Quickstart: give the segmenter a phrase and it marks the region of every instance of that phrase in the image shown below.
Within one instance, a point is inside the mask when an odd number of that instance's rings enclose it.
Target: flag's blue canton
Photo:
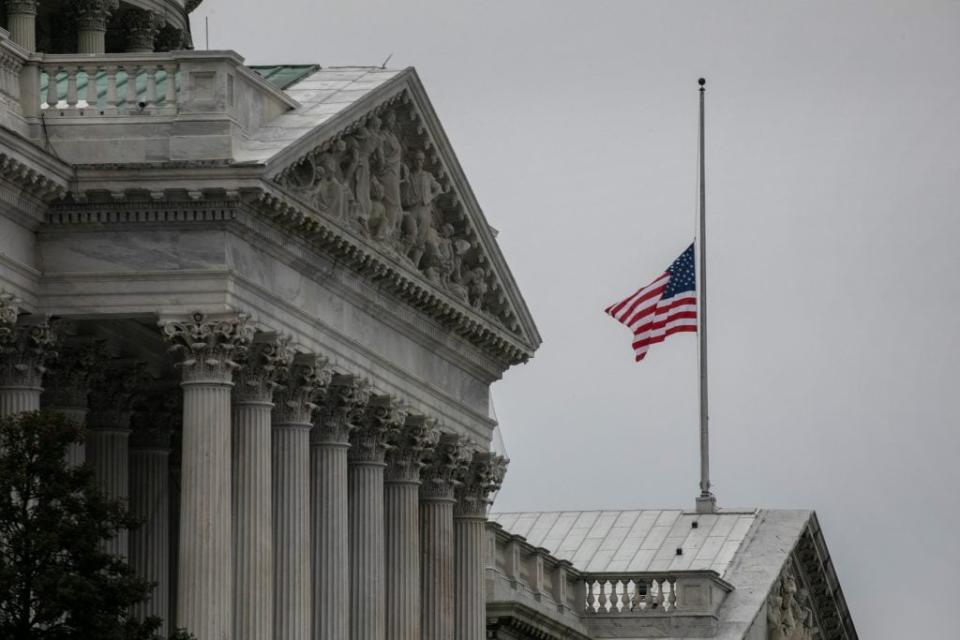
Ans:
[[[663,299],[668,299],[673,297],[678,294],[690,291],[695,291],[695,269],[694,246],[692,243],[689,248],[682,253],[667,270],[671,277],[664,292]]]

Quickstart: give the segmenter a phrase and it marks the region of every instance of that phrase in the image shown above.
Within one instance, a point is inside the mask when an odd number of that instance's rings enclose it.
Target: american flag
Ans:
[[[670,266],[665,273],[659,276],[649,285],[640,289],[625,299],[610,306],[605,312],[633,331],[634,339],[632,344],[637,363],[644,358],[650,345],[664,341],[666,337],[676,333],[697,331],[697,310],[694,247],[692,243]]]

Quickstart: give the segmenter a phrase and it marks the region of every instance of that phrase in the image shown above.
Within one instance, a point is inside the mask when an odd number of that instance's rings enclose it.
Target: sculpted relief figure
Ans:
[[[415,151],[413,159],[413,167],[406,181],[406,199],[408,210],[407,221],[408,225],[407,232],[412,234],[407,255],[417,268],[421,268],[421,259],[428,249],[428,243],[435,240],[431,233],[434,223],[434,202],[443,192],[443,187],[425,167],[425,154],[421,151]]]
[[[343,177],[338,158],[332,152],[322,155],[321,163],[317,168],[317,193],[316,200],[318,208],[327,212],[338,220],[345,220],[353,199],[352,194]]]
[[[382,150],[381,119],[374,114],[354,135],[351,145],[351,177],[358,217],[365,220],[369,217],[371,211],[373,167],[382,163]]]
[[[767,615],[769,636],[770,640],[815,640],[817,633],[814,615],[812,609],[804,604],[809,602],[809,596],[805,590],[798,589],[797,581],[791,570],[787,570],[779,579],[772,591],[767,603]]]
[[[396,113],[391,110],[384,115],[384,125],[380,133],[381,144],[380,151],[380,157],[381,163],[378,178],[383,190],[382,200],[384,209],[383,225],[374,234],[375,238],[379,240],[394,243],[398,238],[400,221],[403,214],[402,207],[401,184],[407,180],[407,168],[403,163],[403,146],[397,133]]]

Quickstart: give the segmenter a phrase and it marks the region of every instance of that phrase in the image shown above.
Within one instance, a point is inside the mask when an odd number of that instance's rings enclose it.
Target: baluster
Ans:
[[[676,584],[677,580],[676,577],[668,577],[667,579],[669,583],[669,599],[668,597],[669,608],[671,612],[676,608],[677,604]]]
[[[619,610],[620,602],[620,598],[619,594],[620,590],[620,580],[616,579],[611,579],[610,600],[609,613],[617,613]]]
[[[631,612],[635,610],[638,604],[638,583],[633,579],[629,579],[625,586],[625,608]]]
[[[165,102],[165,107],[168,112],[172,113],[176,112],[177,95],[176,78],[176,63],[171,62],[164,67],[166,71]]]
[[[586,611],[589,613],[596,613],[598,602],[595,590],[595,581],[591,580],[586,580],[586,596],[587,600],[586,605]]]
[[[157,67],[153,65],[149,67],[144,67],[146,78],[146,84],[144,101],[147,106],[146,109],[152,112],[157,102],[157,94],[156,79]]]
[[[57,78],[59,68],[55,65],[50,65],[45,68],[48,77],[47,98],[46,100],[49,110],[56,109],[58,101]]]
[[[117,77],[118,69],[117,65],[112,64],[104,65],[104,70],[106,78],[106,87],[105,110],[115,110],[118,108],[117,83]]]
[[[138,66],[132,62],[124,66],[127,75],[126,80],[126,110],[134,113],[137,108],[137,88],[136,84],[138,72]]]
[[[65,102],[66,100],[67,109],[72,110],[76,109],[78,102],[77,80],[78,78],[79,67],[75,65],[69,65],[64,67],[66,74],[67,84]]]
[[[664,581],[663,579],[657,579],[653,581],[656,585],[656,596],[655,600],[654,607],[661,610],[663,609],[664,599],[663,589]]]
[[[608,608],[608,604],[609,600],[607,592],[607,587],[608,581],[602,579],[599,583],[599,592],[597,600],[598,608],[598,612],[601,613],[606,612]]]
[[[655,608],[655,602],[654,598],[653,589],[654,584],[652,580],[648,580],[644,579],[645,593],[645,598],[644,600],[645,610],[649,611]]]
[[[89,63],[81,68],[85,75],[86,79],[86,83],[84,99],[88,109],[96,110],[98,106],[97,101],[97,88],[96,84],[97,68],[97,63]]]

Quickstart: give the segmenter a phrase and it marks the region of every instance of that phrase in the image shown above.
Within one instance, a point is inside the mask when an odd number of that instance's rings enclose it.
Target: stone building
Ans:
[[[192,51],[187,16],[200,0],[6,0],[0,40],[0,415],[46,407],[61,410],[88,428],[87,442],[70,452],[71,463],[90,463],[103,489],[128,503],[145,525],[110,544],[157,587],[138,615],[155,614],[205,640],[475,640],[497,638],[705,637],[799,639],[857,638],[815,517],[810,513],[755,511],[704,514],[651,511],[488,515],[489,502],[505,475],[506,459],[491,449],[495,426],[488,389],[508,368],[526,362],[541,344],[537,329],[414,69],[247,66],[234,51]]]

